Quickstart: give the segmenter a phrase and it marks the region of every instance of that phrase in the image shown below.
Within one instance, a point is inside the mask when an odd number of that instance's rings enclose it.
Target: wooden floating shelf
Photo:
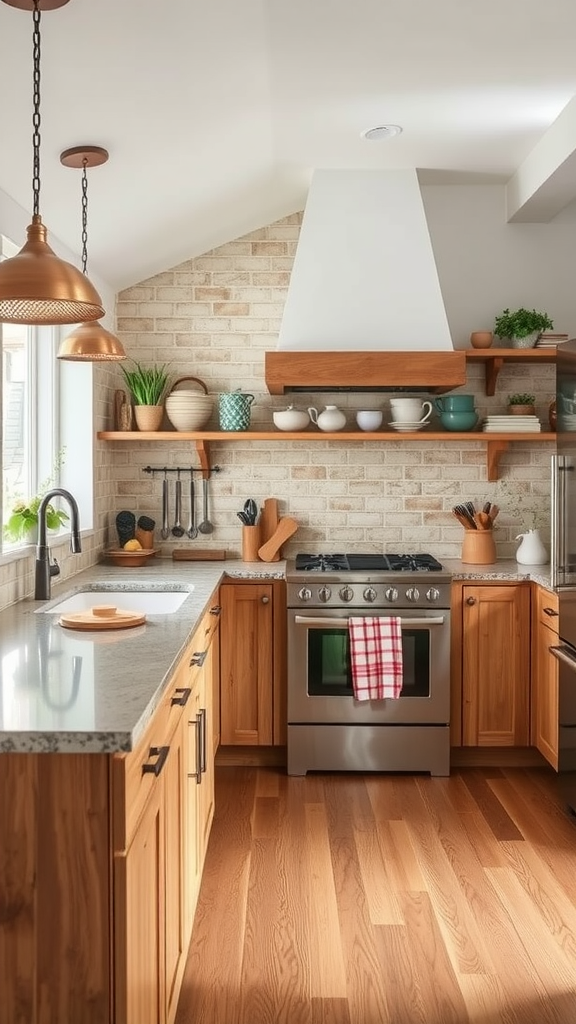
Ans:
[[[497,379],[500,371],[505,362],[518,363],[529,363],[533,362],[550,363],[556,363],[556,348],[512,349],[499,348],[481,349],[470,349],[465,352],[467,363],[476,363],[480,362],[485,364],[485,390],[487,396],[494,396],[495,392]]]
[[[137,432],[101,431],[97,433],[97,438],[104,441],[161,442],[190,441],[194,443],[202,466],[203,476],[209,476],[209,454],[207,446],[209,442],[269,441],[344,442],[379,442],[392,443],[420,441],[449,443],[479,441],[487,447],[487,480],[497,481],[500,459],[511,443],[556,442],[556,432],[525,433],[504,433],[431,431],[425,430],[414,432],[373,432],[351,431],[330,432],[312,431],[295,432],[267,431],[242,431],[238,432],[216,431],[190,432],[167,431],[161,432]]]

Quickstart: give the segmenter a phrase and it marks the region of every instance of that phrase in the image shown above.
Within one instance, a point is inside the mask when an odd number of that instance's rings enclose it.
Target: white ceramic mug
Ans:
[[[399,423],[423,423],[428,420],[432,412],[432,404],[428,401],[423,401],[417,398],[394,398],[390,400],[392,420]]]
[[[381,411],[377,410],[364,410],[356,412],[356,422],[360,429],[364,431],[374,431],[378,430],[382,423],[383,415]]]

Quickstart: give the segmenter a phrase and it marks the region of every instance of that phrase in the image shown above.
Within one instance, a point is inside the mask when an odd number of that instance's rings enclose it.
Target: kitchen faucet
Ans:
[[[60,574],[60,568],[56,559],[51,564],[49,548],[47,544],[47,534],[46,511],[48,504],[53,497],[60,496],[66,499],[70,507],[71,513],[71,527],[70,548],[73,554],[81,552],[81,541],[79,529],[79,512],[76,500],[69,491],[61,488],[55,488],[48,491],[43,497],[38,510],[38,521],[39,531],[35,565],[35,590],[34,599],[39,600],[49,600],[51,593],[51,578]]]

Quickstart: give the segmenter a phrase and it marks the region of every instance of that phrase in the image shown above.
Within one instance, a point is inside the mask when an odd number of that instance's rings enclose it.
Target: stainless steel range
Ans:
[[[434,775],[449,775],[450,649],[450,574],[429,554],[409,555],[358,553],[327,555],[299,555],[287,565],[288,623],[288,775],[302,775],[311,770],[399,771],[428,772]],[[348,638],[348,617],[391,615],[401,617],[404,683],[399,698],[358,702],[353,695]]]

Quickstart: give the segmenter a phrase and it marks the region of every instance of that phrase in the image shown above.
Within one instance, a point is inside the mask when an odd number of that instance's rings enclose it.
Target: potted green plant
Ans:
[[[510,339],[511,347],[520,348],[533,348],[539,336],[543,330],[552,329],[554,325],[547,313],[520,308],[512,312],[508,308],[495,318],[494,333],[501,339]]]
[[[515,393],[507,397],[508,413],[518,415],[535,415],[535,395],[528,393]]]
[[[57,472],[61,466],[64,459],[64,448],[56,456],[52,474],[39,485],[38,492],[31,498],[26,499],[17,494],[13,495],[10,504],[10,512],[3,528],[3,533],[6,540],[15,544],[23,541],[30,544],[36,543],[38,534],[38,511],[44,494],[54,483]],[[57,531],[69,521],[69,515],[63,510],[55,508],[52,504],[48,504],[46,511],[46,523],[48,530]]]
[[[167,365],[146,367],[134,360],[134,369],[127,369],[124,365],[120,366],[133,401],[135,418],[139,429],[143,431],[158,431],[161,425],[164,411],[162,400],[165,393],[168,381]]]

